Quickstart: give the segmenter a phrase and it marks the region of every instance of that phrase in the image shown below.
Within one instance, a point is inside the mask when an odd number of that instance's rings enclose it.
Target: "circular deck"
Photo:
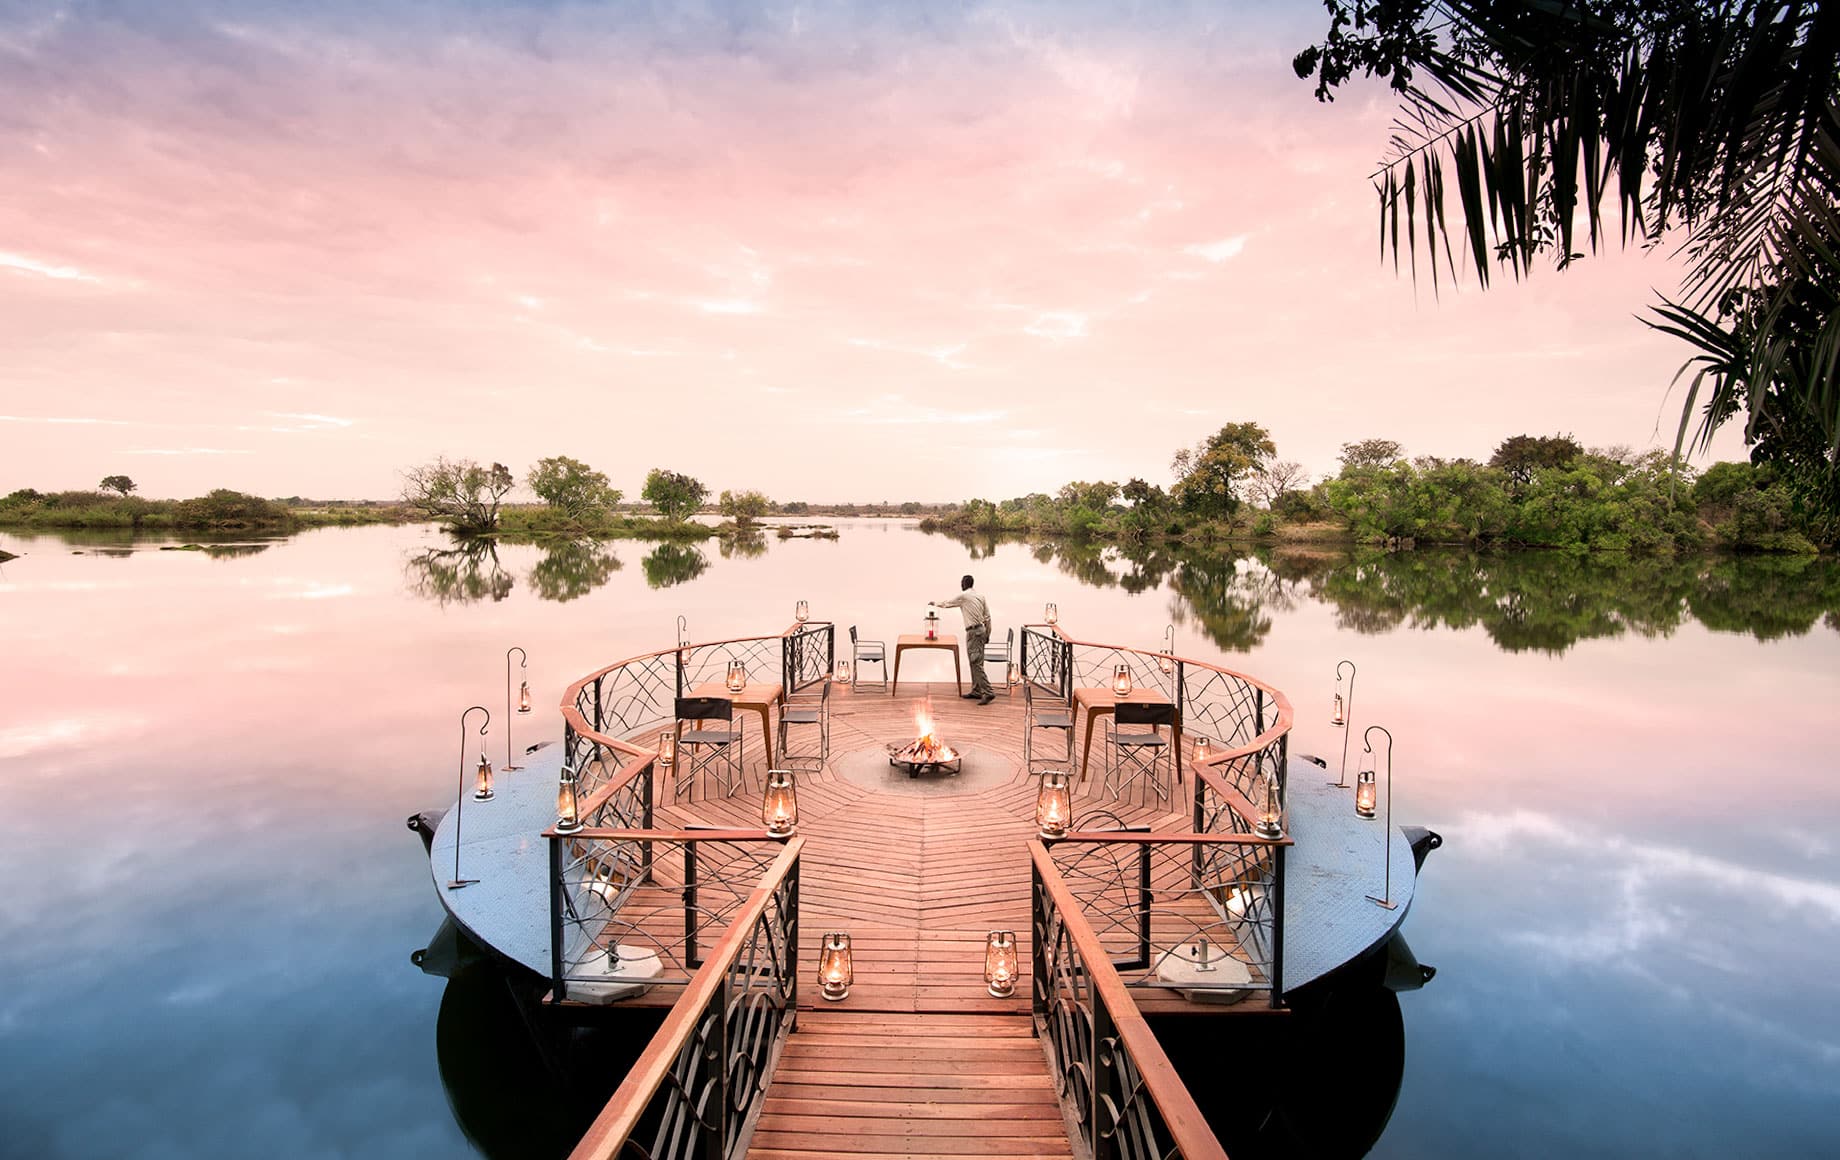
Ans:
[[[900,697],[840,687],[832,698],[832,748],[824,767],[799,774],[800,834],[805,837],[800,906],[801,962],[809,962],[821,931],[856,931],[859,981],[851,1005],[890,1010],[1014,1010],[1028,1006],[1025,986],[1010,1000],[984,994],[978,948],[989,929],[1030,929],[1030,864],[1026,843],[1034,834],[1036,779],[1023,764],[1023,698],[1019,695],[984,706],[957,698],[950,684],[930,686],[904,681]],[[1416,880],[1410,845],[1398,828],[1354,815],[1351,787],[1338,788],[1316,764],[1293,759],[1287,772],[1287,820],[1293,845],[1284,859],[1282,981],[1286,993],[1304,986],[1381,945],[1406,917]],[[477,942],[541,976],[551,973],[549,844],[541,835],[552,824],[563,746],[552,743],[524,758],[525,769],[500,773],[493,802],[465,801],[441,820],[429,852],[432,878],[446,908]],[[1095,756],[1092,774],[1075,786],[1075,813],[1085,827],[1145,826],[1158,835],[1192,832],[1193,777],[1187,770],[1167,801],[1109,797]],[[751,722],[745,778],[752,791],[732,797],[675,799],[659,789],[658,826],[757,828],[765,763],[757,728]],[[963,772],[911,778],[887,764],[887,745],[912,740],[915,710],[929,693],[940,736],[967,754]],[[1177,991],[1153,987],[1133,990],[1146,1010],[1195,1009]],[[1383,893],[1385,843],[1392,845],[1391,910],[1368,900]],[[460,875],[478,882],[451,890],[457,840]]]

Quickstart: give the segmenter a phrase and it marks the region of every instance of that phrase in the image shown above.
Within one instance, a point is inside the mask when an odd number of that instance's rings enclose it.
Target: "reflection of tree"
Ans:
[[[1840,609],[1840,563],[1813,557],[1675,557],[1525,552],[1482,555],[1420,551],[1385,555],[1361,555],[1335,567],[1315,581],[1315,595],[1335,606],[1340,625],[1358,632],[1383,632],[1406,622],[1418,627],[1481,628],[1506,652],[1537,651],[1559,655],[1581,640],[1612,638],[1631,632],[1645,637],[1666,636],[1693,617],[1714,631],[1743,632],[1765,640],[1807,632],[1818,620]]]
[[[546,546],[544,558],[533,566],[527,580],[540,599],[558,602],[567,602],[585,595],[606,583],[623,565],[614,553],[593,540],[571,540]]]
[[[405,568],[411,593],[444,606],[450,603],[470,603],[489,598],[495,602],[504,600],[514,588],[514,577],[499,564],[494,540],[481,538],[461,541],[453,548],[430,548],[411,558]]]
[[[665,588],[693,580],[706,571],[710,563],[696,545],[665,542],[660,544],[642,560],[642,566],[648,586],[652,588]]]
[[[1171,607],[1172,620],[1179,624],[1195,624],[1216,645],[1230,651],[1248,651],[1261,643],[1273,624],[1265,612],[1265,604],[1274,588],[1281,593],[1283,582],[1254,561],[1238,561],[1224,554],[1198,553],[1183,559],[1171,577],[1170,586],[1177,596]]]
[[[756,532],[738,532],[721,540],[719,550],[722,557],[726,559],[733,558],[753,559],[764,555],[767,550],[767,541],[764,533]]]
[[[209,544],[201,545],[203,552],[209,557],[215,559],[242,558],[266,551],[271,545],[267,543],[244,543],[240,544]]]

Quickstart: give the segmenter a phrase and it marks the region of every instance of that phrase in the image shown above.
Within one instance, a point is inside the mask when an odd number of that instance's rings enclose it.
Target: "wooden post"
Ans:
[[[564,935],[563,909],[564,887],[562,879],[562,848],[564,839],[553,837],[549,840],[550,912],[552,1002],[559,1003],[566,999],[566,984],[563,967]]]

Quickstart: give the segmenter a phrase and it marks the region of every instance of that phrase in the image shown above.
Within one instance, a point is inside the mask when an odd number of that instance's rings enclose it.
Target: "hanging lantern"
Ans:
[[[1376,771],[1372,769],[1362,769],[1357,776],[1355,803],[1356,814],[1365,819],[1374,819],[1378,812]]]
[[[658,765],[667,769],[674,766],[676,753],[677,739],[675,730],[662,730],[659,736],[658,743]]]
[[[522,714],[529,714],[531,710],[531,697],[527,680],[520,683],[517,713]]]
[[[1283,835],[1281,793],[1276,772],[1267,772],[1264,784],[1262,798],[1259,808],[1259,817],[1254,827],[1255,833],[1262,837],[1277,838]]]
[[[1133,686],[1132,676],[1129,665],[1125,663],[1119,663],[1114,666],[1112,685],[1112,691],[1119,697],[1127,697],[1131,694]]]
[[[1046,840],[1060,839],[1067,833],[1071,818],[1072,807],[1068,776],[1065,771],[1049,770],[1042,774],[1038,794],[1036,819],[1040,837]]]
[[[1018,664],[1012,661],[1007,664],[1005,680],[1006,684],[1012,688],[1018,686],[1022,683],[1022,676]]]
[[[840,1001],[848,996],[853,979],[853,967],[850,935],[842,932],[825,933],[819,957],[818,979],[822,996],[827,1000]]]
[[[579,816],[579,805],[574,773],[565,764],[561,769],[557,797],[557,822],[555,828],[558,833],[574,833],[582,828]]]
[[[477,801],[484,801],[490,800],[495,796],[493,786],[494,779],[492,766],[483,751],[479,758],[476,773],[476,787],[474,796]]]
[[[986,981],[988,994],[994,997],[1009,997],[1013,995],[1019,971],[1015,934],[1009,931],[992,931],[988,936],[984,977]]]
[[[726,684],[730,692],[739,693],[744,690],[747,684],[747,676],[745,664],[738,660],[729,662],[727,671]]]
[[[762,817],[768,835],[777,838],[789,837],[795,832],[797,817],[796,792],[792,770],[769,770],[763,798]]]
[[[1057,624],[1058,616],[1058,609],[1055,603],[1050,602],[1045,605],[1044,614],[1044,621],[1049,625],[1053,625]]]
[[[1332,713],[1332,727],[1344,727],[1346,723],[1345,702],[1342,693],[1338,691],[1334,694]]]
[[[798,623],[803,624],[807,622],[809,618],[809,603],[805,600],[800,600],[795,603],[795,619]]]
[[[834,679],[836,683],[846,685],[852,682],[852,668],[850,660],[838,660],[835,665]]]
[[[1175,668],[1174,649],[1174,625],[1170,624],[1166,628],[1165,638],[1166,642],[1158,661],[1160,671],[1165,675],[1173,674]]]

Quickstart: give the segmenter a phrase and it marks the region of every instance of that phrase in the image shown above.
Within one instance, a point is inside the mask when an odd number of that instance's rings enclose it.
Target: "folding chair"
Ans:
[[[879,684],[883,690],[887,690],[887,646],[884,641],[863,639],[859,640],[857,627],[853,624],[849,630],[852,649],[852,658],[856,688],[860,690],[864,684],[862,664],[867,663],[874,663],[881,666],[882,675]]]
[[[1142,703],[1123,701],[1116,705],[1106,727],[1107,759],[1104,787],[1113,800],[1119,800],[1132,783],[1145,779],[1160,801],[1167,802],[1170,796],[1158,772],[1167,759],[1170,763],[1176,707],[1168,703]],[[1169,737],[1162,733],[1164,726],[1172,730]]]
[[[821,772],[829,752],[829,700],[832,684],[828,677],[821,682],[821,689],[815,695],[809,692],[790,695],[780,714],[778,734],[778,742],[781,766],[793,769],[793,762],[816,762],[817,771]],[[791,754],[788,745],[789,730],[794,726],[817,726],[819,745],[817,753]]]
[[[1008,630],[1006,639],[1003,643],[987,642],[984,649],[984,661],[987,666],[994,664],[999,666],[996,682],[1005,685],[1008,695],[1013,696],[1014,686],[1007,686],[1007,666],[1015,658],[1014,647],[1015,631],[1012,627]]]
[[[707,770],[724,796],[732,795],[740,784],[744,762],[745,732],[733,724],[733,701],[723,697],[678,697],[675,703],[677,721],[678,753],[674,774],[673,790],[674,796],[683,796],[687,786],[693,790],[697,773]],[[720,722],[720,728],[705,727],[705,722]],[[685,723],[694,723],[696,727],[685,729]]]
[[[1025,680],[1023,684],[1025,700],[1025,721],[1024,744],[1025,770],[1034,773],[1033,734],[1041,729],[1060,730],[1064,732],[1065,752],[1062,761],[1071,767],[1074,732],[1074,712],[1069,704],[1057,697],[1042,691],[1033,683]]]

